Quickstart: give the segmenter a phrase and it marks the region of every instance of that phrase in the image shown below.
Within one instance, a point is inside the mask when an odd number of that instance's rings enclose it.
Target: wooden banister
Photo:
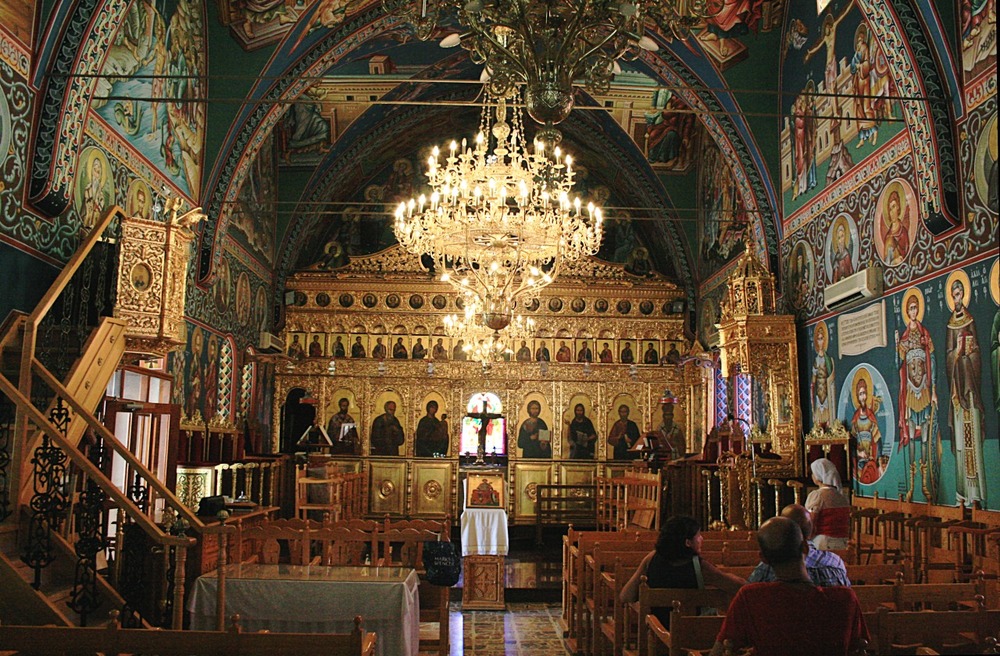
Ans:
[[[33,365],[40,378],[56,392],[87,424],[94,431],[104,440],[105,445],[126,461],[131,468],[141,476],[146,484],[167,502],[169,506],[197,530],[203,529],[204,525],[200,518],[179,500],[131,451],[124,447],[112,433],[72,396],[51,372],[38,360],[34,358]],[[75,445],[63,446],[64,450],[79,452]]]

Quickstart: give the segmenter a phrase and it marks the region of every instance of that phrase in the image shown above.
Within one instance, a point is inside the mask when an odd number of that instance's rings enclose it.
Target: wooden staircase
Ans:
[[[33,586],[34,572],[21,558],[29,522],[28,504],[32,495],[31,460],[25,456],[20,463],[22,474],[19,494],[11,493],[14,511],[7,521],[0,523],[0,587],[4,591],[0,598],[0,617],[6,623],[35,625],[48,624],[71,626],[81,626],[81,617],[68,606],[74,585],[76,556],[73,545],[57,532],[52,533],[55,560],[42,570],[41,585],[37,591]],[[64,383],[68,392],[85,408],[97,408],[124,354],[124,323],[115,319],[104,318],[92,333]],[[11,384],[17,379],[14,355],[20,355],[23,320],[15,320],[6,328],[14,333],[3,341],[0,356],[0,375]],[[103,577],[98,577],[98,585],[103,603],[90,617],[104,619],[110,611],[121,607],[124,601]],[[80,414],[74,413],[67,427],[66,439],[73,444],[79,443],[88,424]],[[42,443],[43,430],[33,432],[24,454],[31,453]]]
[[[126,351],[126,322],[105,315],[118,310],[112,295],[117,280],[103,275],[118,268],[111,242],[101,242],[106,229],[124,216],[119,208],[112,208],[87,236],[31,314],[13,313],[0,323],[0,623],[63,625],[104,624],[110,610],[126,609],[130,622],[146,622],[134,605],[126,605],[124,597],[136,594],[135,588],[156,589],[156,621],[180,629],[182,624],[186,552],[197,542],[182,531],[172,532],[160,520],[174,516],[179,523],[204,531],[204,525],[94,415]],[[125,462],[137,486],[146,490],[145,500],[111,480],[102,468],[108,456]],[[131,530],[142,550],[137,567],[123,572],[122,536]],[[120,595],[104,577],[106,571],[111,578],[129,577]],[[85,443],[103,446],[103,452],[80,446],[86,433],[91,436]],[[158,577],[143,569],[151,563],[163,568]],[[74,604],[87,608],[85,619],[70,607]],[[93,307],[82,301],[96,294],[100,303]],[[118,560],[105,570],[104,556]],[[31,559],[40,564],[37,569],[24,563]],[[82,283],[73,277],[83,270]],[[93,250],[97,260],[87,260]]]

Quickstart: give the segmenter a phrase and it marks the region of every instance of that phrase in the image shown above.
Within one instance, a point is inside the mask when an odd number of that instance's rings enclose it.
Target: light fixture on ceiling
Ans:
[[[480,322],[493,331],[503,330],[512,319],[520,301],[535,296],[555,279],[563,264],[597,253],[603,237],[602,211],[591,203],[584,207],[579,198],[569,198],[574,185],[573,159],[554,147],[551,160],[545,144],[535,140],[533,151],[528,153],[520,108],[510,106],[511,96],[492,98],[488,93],[481,120],[480,131],[473,144],[452,142],[444,164],[437,146],[429,158],[427,175],[433,192],[428,197],[423,195],[398,205],[393,232],[403,248],[414,254],[431,256],[442,278],[460,292],[466,304],[478,310]]]
[[[529,341],[535,334],[535,320],[519,315],[508,315],[508,321],[500,328],[491,327],[488,323],[491,314],[483,310],[474,302],[465,306],[463,315],[449,315],[444,318],[445,332],[454,339],[462,341],[462,348],[468,359],[486,364],[512,358],[519,341]]]
[[[655,24],[663,36],[684,40],[691,35],[691,29],[719,13],[724,5],[717,0],[631,0],[604,2],[569,0],[412,0],[400,8],[391,0],[382,0],[387,11],[401,14],[414,28],[418,38],[426,40],[434,37],[439,26],[457,24],[465,33],[445,37],[440,44],[444,47],[461,46],[469,51],[473,62],[485,65],[495,92],[502,93],[520,83],[527,85],[526,102],[529,115],[540,124],[551,126],[559,123],[568,116],[573,106],[573,81],[580,80],[594,94],[608,91],[618,59],[635,60],[643,49],[653,51],[658,49],[656,42],[645,33],[648,24]]]

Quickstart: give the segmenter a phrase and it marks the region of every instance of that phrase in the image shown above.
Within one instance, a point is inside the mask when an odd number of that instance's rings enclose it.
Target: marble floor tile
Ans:
[[[561,610],[559,604],[526,602],[508,604],[506,611],[462,611],[460,602],[452,603],[450,618],[450,656],[469,654],[477,656],[566,656],[570,654],[562,637],[562,629],[559,621]],[[434,656],[436,652],[422,651],[420,656]]]

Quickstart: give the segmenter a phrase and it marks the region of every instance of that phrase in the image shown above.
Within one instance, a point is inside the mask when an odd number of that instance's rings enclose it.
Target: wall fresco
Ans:
[[[262,148],[253,162],[251,170],[240,190],[232,215],[228,236],[242,246],[266,267],[273,267],[275,252],[275,236],[277,221],[277,181],[278,175],[273,137],[269,137],[271,144]]]
[[[789,3],[787,20],[791,27],[786,40],[782,66],[783,116],[781,135],[781,186],[785,216],[791,215],[873,152],[879,145],[903,130],[898,102],[890,99],[896,93],[891,80],[888,60],[854,0],[834,0],[818,16],[812,3]]]
[[[749,218],[738,192],[732,171],[718,146],[713,142],[705,140],[700,156],[698,244],[700,270],[703,276],[711,274],[743,252],[743,240],[749,229]]]
[[[947,505],[977,501],[989,509],[1000,509],[1000,484],[986,473],[1000,467],[1000,291],[1000,262],[994,254],[971,265],[951,270],[884,297],[887,344],[854,356],[840,354],[839,316],[816,323],[810,328],[807,359],[812,365],[810,423],[823,422],[826,405],[817,400],[824,382],[838,392],[835,419],[843,421],[853,435],[854,490],[865,496],[898,497]],[[861,400],[858,385],[865,387],[865,399]]]
[[[163,4],[132,2],[107,53],[91,106],[109,125],[149,161],[166,173],[173,183],[193,198],[199,198],[205,130],[205,104],[198,101],[206,97],[206,62],[203,3],[196,0],[170,0]]]
[[[985,73],[995,69],[997,58],[997,46],[996,5],[995,0],[960,0],[960,27],[962,62],[962,71],[966,81],[974,79]]]

